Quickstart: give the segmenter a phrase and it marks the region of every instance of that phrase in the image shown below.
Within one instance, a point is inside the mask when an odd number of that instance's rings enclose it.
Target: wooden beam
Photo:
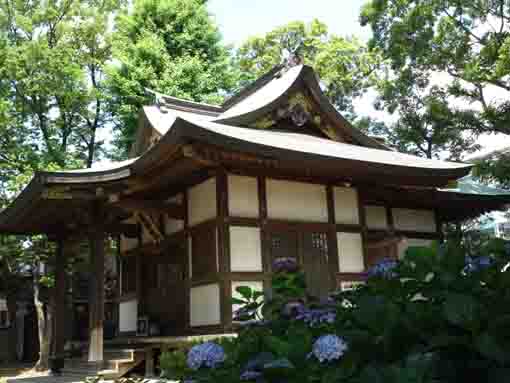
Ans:
[[[184,205],[173,203],[166,202],[159,200],[143,200],[131,198],[125,198],[119,200],[112,203],[111,204],[125,209],[131,211],[143,211],[149,213],[149,214],[154,213],[158,214],[165,213],[171,218],[183,220],[184,218],[185,210]]]
[[[140,228],[138,224],[116,223],[112,224],[105,225],[105,231],[112,236],[116,236],[121,234],[129,238],[137,238],[139,234]]]

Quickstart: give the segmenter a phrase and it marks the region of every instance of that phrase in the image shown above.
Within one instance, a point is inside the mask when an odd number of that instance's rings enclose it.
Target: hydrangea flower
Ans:
[[[255,309],[244,307],[242,307],[234,311],[233,318],[234,321],[238,321],[240,322],[249,320],[254,318],[257,311],[257,309]]]
[[[327,334],[319,337],[315,342],[312,349],[312,353],[322,364],[324,361],[328,362],[339,359],[343,356],[348,349],[348,346],[345,340],[333,334]]]
[[[322,324],[331,324],[335,322],[336,316],[336,311],[331,309],[313,309],[303,308],[299,310],[295,318],[297,320],[302,320],[311,327],[315,327]]]
[[[247,370],[249,371],[244,371],[240,376],[240,380],[243,381],[251,381],[256,380],[262,377],[263,375],[261,372],[257,371],[251,371]]]
[[[287,302],[282,308],[281,312],[284,317],[289,318],[296,316],[304,310],[304,305],[302,302],[298,301],[290,301],[292,302]]]
[[[368,277],[372,277],[393,278],[397,275],[394,270],[398,264],[396,260],[389,258],[384,258],[375,265],[368,269],[367,273]]]
[[[466,256],[466,265],[464,269],[464,271],[469,273],[471,272],[475,272],[480,271],[487,268],[491,266],[493,262],[493,259],[488,256],[472,257],[468,256],[467,258]]]
[[[194,370],[197,370],[202,367],[213,368],[224,362],[225,358],[225,354],[223,348],[219,345],[213,342],[208,342],[191,347],[187,357],[187,361],[188,367]]]
[[[273,266],[273,271],[276,272],[295,272],[299,269],[296,259],[291,257],[281,257],[275,259],[272,266]]]

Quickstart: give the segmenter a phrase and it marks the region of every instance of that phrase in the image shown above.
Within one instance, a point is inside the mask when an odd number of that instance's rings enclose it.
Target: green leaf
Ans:
[[[497,339],[493,336],[487,332],[483,332],[476,340],[476,347],[479,352],[483,355],[489,359],[502,363],[504,363],[509,360],[508,354],[508,350],[503,349],[498,343]]]
[[[472,296],[456,293],[449,293],[446,298],[445,302],[443,304],[443,311],[446,318],[449,322],[455,325],[469,330],[472,329],[478,318],[480,313],[480,307],[477,301]]]
[[[251,288],[247,286],[240,286],[236,288],[236,290],[244,299],[249,300],[252,298],[253,294],[253,292]]]

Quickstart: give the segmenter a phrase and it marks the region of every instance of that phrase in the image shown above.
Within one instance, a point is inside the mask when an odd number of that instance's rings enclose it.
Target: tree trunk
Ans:
[[[35,371],[47,371],[49,368],[49,360],[53,335],[53,316],[50,301],[46,305],[42,300],[40,295],[41,293],[41,287],[39,281],[39,274],[36,270],[34,273],[34,302],[37,314],[38,330],[39,341],[40,345],[39,358],[35,366]],[[37,264],[36,269],[40,266]]]
[[[16,318],[17,308],[17,304],[15,295],[9,293],[6,298],[8,311],[9,315],[10,325],[8,332],[8,351],[7,362],[15,362],[17,359],[17,322]]]

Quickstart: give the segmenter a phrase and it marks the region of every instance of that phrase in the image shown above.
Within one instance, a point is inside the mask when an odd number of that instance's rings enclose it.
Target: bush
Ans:
[[[240,318],[244,321],[237,338],[219,341],[224,356],[207,353],[215,347],[205,347],[201,359],[225,360],[211,367],[190,368],[189,354],[183,352],[165,353],[160,360],[164,375],[169,378],[199,382],[347,382],[351,383],[398,382],[428,383],[472,381],[481,382],[510,381],[510,301],[509,250],[502,241],[492,241],[478,250],[477,254],[466,256],[461,246],[456,245],[428,248],[410,248],[402,261],[384,260],[368,271],[366,284],[351,291],[338,292],[321,302],[306,296],[303,274],[293,266],[292,260],[278,261],[273,279],[271,299],[266,298],[262,308],[263,319],[258,318],[261,303],[256,299],[260,294],[245,287],[238,290],[244,298],[234,302],[242,305]]]

